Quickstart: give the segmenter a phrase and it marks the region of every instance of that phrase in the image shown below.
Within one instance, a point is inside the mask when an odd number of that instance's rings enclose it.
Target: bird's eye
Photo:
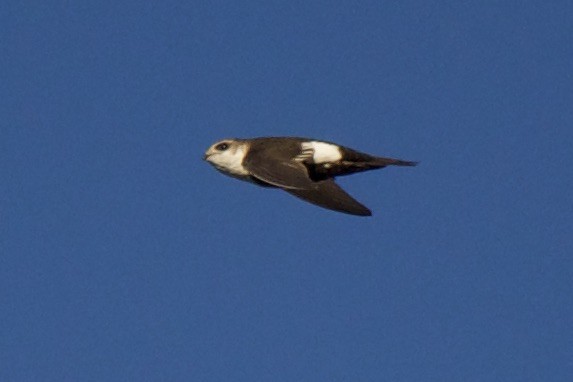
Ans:
[[[215,146],[215,148],[216,150],[220,151],[224,151],[228,149],[229,145],[226,143],[221,143]]]

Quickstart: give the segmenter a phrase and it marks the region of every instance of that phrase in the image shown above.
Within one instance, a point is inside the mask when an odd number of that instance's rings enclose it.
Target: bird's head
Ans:
[[[237,175],[244,175],[248,172],[242,167],[242,162],[246,154],[247,148],[247,144],[241,140],[235,139],[225,139],[215,143],[205,152],[204,159],[221,171]]]

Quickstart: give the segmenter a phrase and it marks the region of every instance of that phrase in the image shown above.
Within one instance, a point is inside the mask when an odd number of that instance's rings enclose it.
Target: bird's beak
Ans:
[[[208,159],[210,155],[208,154],[204,154],[203,156],[203,160],[206,160],[204,161],[208,160]]]

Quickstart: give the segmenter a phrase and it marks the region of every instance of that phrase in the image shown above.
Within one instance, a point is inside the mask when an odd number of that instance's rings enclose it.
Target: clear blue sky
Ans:
[[[0,7],[0,381],[572,381],[573,371],[573,191],[573,4],[569,1],[429,2],[421,1],[322,1],[160,1],[3,1]],[[370,153],[421,161],[417,168],[392,168],[339,179],[344,188],[373,210],[373,218],[347,216],[306,204],[279,190],[262,189],[221,175],[200,159],[207,146],[222,138],[294,134],[334,141]]]

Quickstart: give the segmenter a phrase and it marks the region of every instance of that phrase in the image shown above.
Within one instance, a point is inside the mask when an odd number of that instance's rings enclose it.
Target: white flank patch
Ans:
[[[308,149],[313,149],[313,159],[315,163],[335,162],[341,160],[342,156],[338,146],[331,144],[323,142],[315,141],[311,141],[302,143],[303,150]]]

